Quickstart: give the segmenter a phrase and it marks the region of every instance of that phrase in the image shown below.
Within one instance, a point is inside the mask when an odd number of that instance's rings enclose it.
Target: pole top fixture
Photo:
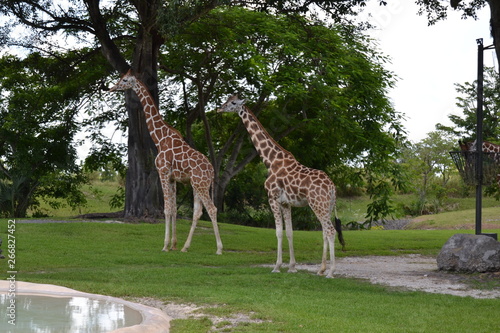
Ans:
[[[480,38],[476,39],[476,41],[478,46],[483,45],[483,39],[481,38]]]

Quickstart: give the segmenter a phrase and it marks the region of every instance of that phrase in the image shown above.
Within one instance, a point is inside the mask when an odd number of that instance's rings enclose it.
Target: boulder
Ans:
[[[500,271],[500,243],[491,237],[482,235],[462,234],[454,234],[443,246],[437,258],[437,263],[439,270],[462,272],[470,273],[479,272],[487,272]]]

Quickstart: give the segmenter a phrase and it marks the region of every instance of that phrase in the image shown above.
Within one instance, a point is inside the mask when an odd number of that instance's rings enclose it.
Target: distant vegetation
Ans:
[[[415,206],[419,201],[420,197],[413,193],[394,195],[391,199],[395,208],[393,215],[387,219],[407,219],[421,216],[412,224],[411,228],[426,228],[460,229],[473,228],[474,220],[475,197],[471,195],[467,196],[448,196],[441,201],[436,211],[428,212],[424,215],[415,212]],[[123,206],[120,207],[123,183],[118,175],[110,176],[110,172],[101,173],[94,172],[88,176],[90,180],[89,184],[82,186],[81,190],[85,197],[85,202],[77,207],[72,207],[61,201],[54,207],[47,203],[42,203],[32,217],[68,218],[91,213],[110,213],[120,211]],[[266,203],[262,203],[261,209],[258,210],[250,206],[244,206],[241,213],[232,210],[219,214],[219,221],[228,223],[253,226],[274,228],[274,219]],[[355,196],[339,196],[337,203],[338,213],[344,225],[354,222],[361,222],[365,220],[366,209],[371,200],[365,194]],[[305,230],[319,230],[320,226],[309,207],[293,209],[295,228]],[[484,197],[483,202],[485,223],[500,226],[500,202],[492,197]],[[190,219],[192,214],[191,197],[190,187],[186,186],[179,186],[181,193],[178,202],[178,212],[182,219]],[[456,215],[440,214],[446,212],[455,212]],[[455,183],[460,183],[460,179],[456,179]],[[158,222],[164,222],[160,218]],[[101,177],[107,175],[105,179]]]

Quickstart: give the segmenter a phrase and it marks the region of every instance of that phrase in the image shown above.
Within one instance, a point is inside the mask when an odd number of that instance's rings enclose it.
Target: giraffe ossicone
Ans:
[[[206,156],[189,146],[177,130],[164,121],[147,87],[129,70],[109,91],[125,90],[132,89],[141,101],[146,118],[147,127],[158,151],[155,163],[161,182],[164,198],[164,206],[166,228],[163,251],[169,251],[170,233],[170,226],[172,230],[171,239],[171,249],[176,249],[177,242],[176,225],[176,182],[190,183],[193,189],[194,199],[193,219],[189,234],[184,246],[181,251],[186,252],[190,246],[197,223],[202,214],[202,208],[205,207],[212,222],[217,244],[217,254],[222,254],[222,244],[217,223],[217,210],[210,196],[210,190],[214,180],[214,172],[213,167]]]
[[[332,278],[335,267],[335,251],[334,242],[336,233],[344,249],[345,244],[343,239],[340,221],[337,217],[335,208],[336,192],[334,184],[324,171],[306,167],[299,163],[292,154],[279,145],[269,134],[253,113],[237,95],[233,95],[216,111],[221,112],[233,112],[238,113],[250,136],[251,140],[268,170],[268,176],[264,185],[268,195],[269,203],[275,219],[277,242],[277,260],[272,272],[279,272],[282,264],[282,253],[283,221],[284,219],[290,254],[289,272],[296,272],[295,266],[296,264],[293,245],[293,235],[291,213],[291,207],[305,206],[309,205],[322,225],[323,235],[323,251],[321,267],[317,274],[323,275],[327,268],[327,255],[329,249],[330,257],[330,268],[326,274],[327,278]],[[332,212],[335,212],[335,226],[331,223]]]

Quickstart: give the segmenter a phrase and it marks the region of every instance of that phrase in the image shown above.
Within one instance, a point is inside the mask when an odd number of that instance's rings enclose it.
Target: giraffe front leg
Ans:
[[[170,183],[166,174],[160,173],[160,178],[164,195],[164,203],[165,225],[165,231],[164,246],[162,251],[167,252],[169,251],[169,247],[171,236],[171,225],[172,227],[172,249],[176,249],[175,248],[177,241],[176,235],[175,214],[175,183]]]
[[[282,263],[282,244],[283,230],[282,217],[279,205],[276,200],[270,198],[269,201],[275,220],[276,233],[277,239],[277,260],[274,268],[272,272],[279,274]]]
[[[164,246],[162,250],[164,252],[168,252],[169,250],[170,236],[171,218],[171,214],[166,202],[167,198],[164,198],[165,202],[165,207],[164,211],[165,217],[165,229]]]
[[[285,222],[286,234],[289,246],[290,259],[288,271],[289,273],[293,273],[297,272],[296,267],[295,269],[296,263],[294,254],[293,237],[293,231],[291,213],[291,207],[288,205],[281,205],[281,208],[283,216]]]
[[[170,247],[171,250],[177,250],[177,206],[176,202],[177,184],[175,181],[170,181],[169,185],[170,215],[171,222],[172,228],[172,244]]]

